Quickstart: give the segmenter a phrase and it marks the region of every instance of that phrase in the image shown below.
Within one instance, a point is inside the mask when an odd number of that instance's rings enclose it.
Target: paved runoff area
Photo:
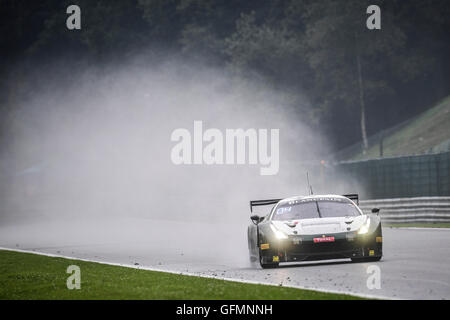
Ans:
[[[370,297],[401,299],[450,299],[450,229],[405,229],[383,228],[384,256],[380,262],[362,263],[352,263],[346,259],[321,262],[309,262],[281,265],[276,269],[262,269],[249,263],[247,250],[246,225],[217,224],[193,222],[159,221],[140,219],[113,221],[106,220],[92,221],[66,221],[46,223],[41,222],[8,224],[0,225],[0,247],[30,251],[144,268],[247,282],[270,284],[360,295]],[[378,275],[379,289],[376,284]]]

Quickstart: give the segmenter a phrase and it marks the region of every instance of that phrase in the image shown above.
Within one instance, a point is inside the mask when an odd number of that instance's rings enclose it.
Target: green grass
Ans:
[[[410,227],[429,228],[450,228],[450,223],[400,223],[398,224],[383,224],[383,227]]]
[[[285,300],[304,299],[358,299],[360,298],[348,295],[323,293],[315,291],[266,285],[246,284],[237,282],[143,270],[61,258],[56,258],[27,253],[23,253],[0,250],[0,299],[251,299],[281,299]],[[81,290],[69,290],[66,286],[67,277],[71,276],[65,272],[69,265],[76,265],[80,267],[81,273]]]
[[[389,157],[418,154],[422,154],[430,151],[435,152],[446,150],[445,144],[450,143],[450,107],[450,95],[436,105],[411,120],[403,126],[390,134],[384,137],[383,144],[383,157]],[[365,156],[361,153],[348,155],[347,160],[355,160],[379,158],[379,142],[370,147]]]

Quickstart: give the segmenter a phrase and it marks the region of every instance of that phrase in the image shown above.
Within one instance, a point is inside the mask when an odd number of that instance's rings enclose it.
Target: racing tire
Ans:
[[[278,262],[272,263],[264,263],[262,262],[262,258],[261,251],[259,251],[259,259],[260,265],[263,269],[276,268],[280,265],[279,264]]]
[[[277,268],[279,265],[279,263],[272,263],[266,264],[260,263],[261,267],[264,269],[268,269]]]
[[[351,258],[352,262],[375,262],[380,261],[382,257],[380,256],[378,257],[372,257],[356,258]]]

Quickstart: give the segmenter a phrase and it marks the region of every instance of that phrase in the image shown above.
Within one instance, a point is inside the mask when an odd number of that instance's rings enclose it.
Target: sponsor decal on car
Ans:
[[[261,244],[261,250],[265,250],[270,248],[269,244],[267,243],[265,244]]]
[[[273,262],[279,262],[279,256],[273,256]]]
[[[382,241],[382,237],[380,236],[378,237],[376,237],[376,241],[377,243],[381,243]]]
[[[334,242],[335,240],[335,238],[333,237],[326,237],[324,236],[320,238],[313,238],[314,243],[329,242]]]
[[[370,250],[369,252],[369,256],[373,256],[374,254],[374,250]]]

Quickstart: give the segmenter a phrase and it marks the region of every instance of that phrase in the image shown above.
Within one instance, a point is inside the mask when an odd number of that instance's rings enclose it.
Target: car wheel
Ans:
[[[351,258],[352,262],[373,262],[380,261],[382,257],[380,256],[378,257],[373,257],[357,258]]]
[[[263,269],[267,269],[276,268],[280,265],[277,263],[274,263],[270,264],[261,264],[261,266]]]
[[[276,268],[279,266],[279,263],[275,262],[276,263],[263,263],[262,258],[261,252],[259,252],[259,260],[260,264],[263,269]]]

